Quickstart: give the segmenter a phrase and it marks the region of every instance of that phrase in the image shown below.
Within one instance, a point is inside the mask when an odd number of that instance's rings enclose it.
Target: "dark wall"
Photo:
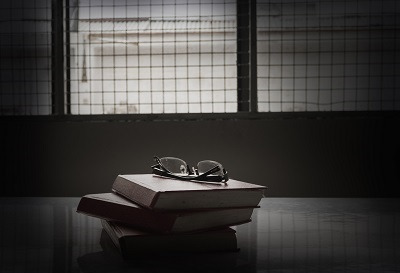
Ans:
[[[2,179],[1,196],[81,196],[85,194],[110,191],[114,179],[118,174],[151,172],[152,156],[175,156],[185,159],[190,165],[202,159],[213,159],[222,162],[232,178],[249,182],[268,186],[267,196],[400,196],[393,186],[400,181],[399,170],[400,136],[397,130],[400,125],[398,116],[363,116],[345,117],[236,120],[159,121],[121,122],[36,120],[0,120],[1,132],[0,150],[2,154]]]

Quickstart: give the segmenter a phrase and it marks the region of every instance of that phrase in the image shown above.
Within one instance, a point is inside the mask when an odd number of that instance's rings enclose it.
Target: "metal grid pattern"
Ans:
[[[285,0],[281,1],[257,0],[257,32],[258,112],[325,111],[361,111],[400,110],[399,78],[400,58],[399,49],[400,3],[395,0],[352,0],[348,1],[318,0]]]
[[[322,0],[285,0],[281,1],[263,0],[254,1],[236,0],[203,1],[197,0],[135,1],[67,0],[60,2],[55,0],[15,1],[0,2],[0,115],[26,115],[188,113],[351,111],[391,111],[400,109],[399,74],[399,46],[400,2],[393,0],[358,0],[344,1]]]
[[[19,1],[8,1],[0,1],[0,115],[47,115],[52,113],[52,88],[51,65],[51,0]]]
[[[69,3],[70,24],[66,34],[70,37],[69,62],[70,77],[68,80],[67,101],[71,114],[174,113],[237,112],[236,23],[236,3],[231,0],[207,1],[190,0],[182,1],[175,0],[161,1],[115,1],[84,0]]]

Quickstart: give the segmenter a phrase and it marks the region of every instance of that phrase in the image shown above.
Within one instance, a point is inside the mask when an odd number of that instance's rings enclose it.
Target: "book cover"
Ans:
[[[100,193],[98,194],[89,194],[82,197],[77,208],[77,212],[110,221],[118,222],[123,224],[141,229],[164,233],[191,232],[237,225],[249,222],[254,208],[218,209],[190,211],[157,211],[146,209],[115,193]]]
[[[151,174],[133,174],[131,175],[118,175],[112,186],[113,191],[145,207],[156,210],[174,210],[216,208],[256,207],[263,196],[264,191],[267,187],[231,179],[225,184],[212,184],[197,182],[185,181],[161,177]]]
[[[186,234],[167,234],[151,233],[139,230],[117,223],[104,220],[101,220],[102,226],[124,258],[133,257],[139,255],[168,255],[174,253],[178,254],[223,252],[228,251],[238,251],[237,244],[236,231],[231,228],[227,228],[202,232]]]

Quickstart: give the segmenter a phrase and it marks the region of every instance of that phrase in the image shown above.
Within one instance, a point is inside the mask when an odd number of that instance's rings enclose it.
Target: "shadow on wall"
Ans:
[[[192,165],[203,159],[211,159],[221,162],[228,171],[231,178],[268,186],[267,196],[397,196],[393,183],[400,180],[396,167],[400,163],[398,158],[400,134],[395,130],[400,121],[398,117],[343,117],[320,119],[241,120],[187,121],[99,122],[21,121],[13,122],[2,121],[1,147],[2,153],[2,175],[4,180],[1,196],[80,196],[84,194],[110,191],[111,186],[117,174],[138,173],[150,173],[154,155],[163,156],[174,156],[184,159]]]

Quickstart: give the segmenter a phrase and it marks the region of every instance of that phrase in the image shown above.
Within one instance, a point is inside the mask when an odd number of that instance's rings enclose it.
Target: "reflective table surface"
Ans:
[[[0,272],[221,272],[400,272],[400,199],[318,198],[264,198],[253,214],[251,222],[236,227],[239,251],[235,252],[191,255],[168,255],[161,257],[144,257],[129,261],[123,260],[102,229],[99,219],[76,213],[76,209],[80,198],[0,198]]]

